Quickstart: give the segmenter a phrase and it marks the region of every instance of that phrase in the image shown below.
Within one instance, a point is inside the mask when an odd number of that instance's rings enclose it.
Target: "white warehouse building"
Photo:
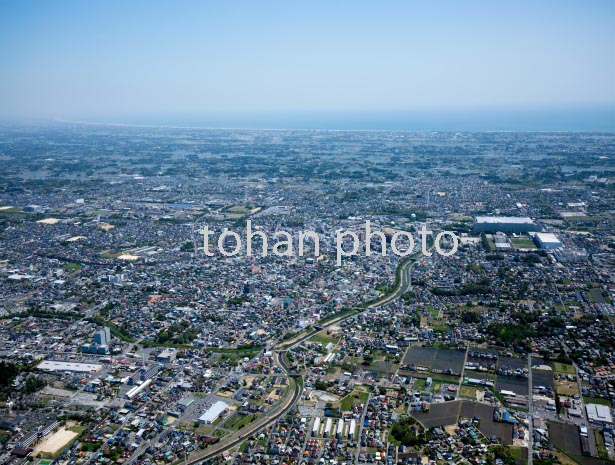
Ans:
[[[541,231],[541,227],[528,217],[515,217],[493,216],[476,216],[472,228],[473,233],[494,233],[498,232],[511,233],[524,233]]]
[[[151,384],[152,380],[153,379],[148,379],[142,383],[130,389],[125,395],[125,396],[128,400],[132,400],[135,396],[142,392]]]
[[[591,423],[596,424],[602,426],[613,426],[613,418],[609,406],[597,404],[590,404],[586,404],[586,411],[588,419]]]
[[[562,243],[556,235],[552,233],[546,233],[538,232],[533,235],[534,241],[539,248],[545,250],[552,250],[563,247]]]
[[[198,420],[202,424],[211,424],[226,410],[229,405],[222,401],[217,401],[206,411],[203,414]]]

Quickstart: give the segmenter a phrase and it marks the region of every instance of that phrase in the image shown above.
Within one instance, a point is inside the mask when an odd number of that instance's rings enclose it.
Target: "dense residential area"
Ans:
[[[419,132],[381,131],[206,130],[55,123],[51,125],[0,125],[0,462],[4,464],[275,464],[279,465],[608,464],[614,460],[613,419],[615,395],[615,135],[611,133]],[[244,247],[248,220],[255,232],[253,253],[223,254],[238,245],[235,237],[218,238],[226,231],[236,231]],[[356,232],[356,253],[339,255],[336,242],[339,230]],[[321,242],[307,239],[303,256],[296,253],[301,233],[313,230]],[[201,229],[206,225],[213,233],[206,245]],[[355,246],[350,235],[342,245],[346,253]],[[290,240],[279,246],[280,231],[288,232]],[[400,257],[392,246],[413,251]]]

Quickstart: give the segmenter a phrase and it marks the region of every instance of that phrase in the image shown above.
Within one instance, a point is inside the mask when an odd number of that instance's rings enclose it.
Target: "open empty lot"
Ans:
[[[567,380],[559,380],[554,383],[555,390],[558,394],[563,396],[572,397],[575,395],[580,395],[579,387],[577,382],[575,381],[572,382]]]
[[[431,368],[434,360],[437,349],[428,347],[427,348],[419,347],[411,347],[407,352],[404,358],[403,364],[419,366]]]
[[[461,401],[452,401],[450,402],[436,404],[432,404],[429,412],[412,414],[427,428],[457,424]]]
[[[461,373],[465,356],[464,352],[460,351],[427,347],[412,347],[407,351],[403,364],[425,367],[431,370],[438,370],[443,372],[447,370],[451,370],[457,373]]]
[[[495,422],[493,420],[493,407],[488,405],[472,402],[463,402],[460,413],[462,418],[472,418],[475,416],[481,418],[479,430],[487,437],[495,435],[501,439],[504,444],[508,445],[512,445],[512,425]]]
[[[465,352],[461,351],[444,349],[438,349],[437,353],[436,353],[434,362],[432,366],[432,370],[436,369],[439,370],[445,371],[449,369],[457,373],[461,373],[463,366],[465,356]]]
[[[380,374],[385,376],[389,376],[392,374],[394,374],[398,367],[398,365],[391,362],[382,361],[378,361],[373,363],[373,364],[370,368],[376,371]]]
[[[528,386],[528,379],[520,377],[506,376],[498,375],[496,382],[496,388],[498,391],[507,390],[515,392],[518,395],[527,396],[529,391]]]
[[[553,367],[554,371],[560,373],[576,375],[576,371],[573,365],[570,365],[557,362],[553,362]]]
[[[38,444],[34,449],[33,456],[35,456],[40,453],[50,454],[54,456],[62,450],[63,448],[77,437],[79,433],[68,429],[66,427],[62,427],[56,432],[49,435]]]
[[[505,445],[512,445],[512,425],[501,423],[493,422],[493,407],[485,404],[467,401],[453,401],[440,404],[432,404],[430,412],[413,414],[423,425],[429,428],[456,424],[460,418],[465,418],[470,419],[476,416],[480,418],[480,431],[487,437],[495,435],[501,439]]]
[[[533,387],[541,386],[553,388],[553,375],[552,371],[544,370],[540,370],[532,369],[532,377]]]
[[[588,298],[590,302],[593,302],[601,304],[602,303],[607,303],[606,300],[602,294],[602,292],[599,288],[595,288],[588,291]]]
[[[567,424],[556,422],[549,422],[549,429],[550,437],[554,445],[567,452],[576,455],[581,455],[581,449],[578,428],[576,425]]]

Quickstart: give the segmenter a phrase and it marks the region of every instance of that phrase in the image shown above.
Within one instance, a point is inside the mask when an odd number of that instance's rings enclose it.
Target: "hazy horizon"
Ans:
[[[113,123],[168,125],[191,123],[198,126],[272,128],[476,130],[615,130],[615,3],[607,1],[521,2],[502,4],[484,1],[455,2],[446,0],[434,5],[411,2],[392,1],[377,5],[371,2],[290,4],[279,1],[233,3],[144,1],[87,3],[65,0],[51,3],[34,0],[1,4],[0,11],[0,118],[12,120],[27,118],[80,120]]]
[[[211,129],[282,130],[414,131],[519,132],[564,132],[587,131],[610,132],[615,131],[615,111],[611,106],[541,109],[461,109],[383,112],[300,112],[252,113],[183,114],[111,115],[76,115],[72,117],[38,118],[0,118],[0,121],[16,123],[48,123],[120,126]]]

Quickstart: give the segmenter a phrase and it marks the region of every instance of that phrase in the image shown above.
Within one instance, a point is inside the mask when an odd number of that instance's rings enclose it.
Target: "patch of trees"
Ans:
[[[243,304],[245,302],[250,302],[251,300],[249,297],[245,296],[233,296],[228,299],[227,302],[228,305],[234,305],[238,306]]]
[[[405,446],[420,447],[428,443],[427,433],[417,423],[415,419],[411,417],[403,417],[391,427],[391,435],[398,441]]]
[[[26,394],[30,394],[38,391],[43,388],[47,385],[46,381],[34,375],[31,375],[26,378],[23,389]]]
[[[187,325],[175,324],[170,326],[166,331],[161,331],[156,337],[156,342],[162,344],[169,342],[177,344],[191,344],[194,339],[196,339],[199,334],[199,330],[195,328],[188,328]]]
[[[539,263],[540,263],[540,258],[538,254],[534,253],[527,253],[520,256],[522,257],[518,260],[529,265],[533,265]]]
[[[45,311],[34,309],[30,309],[25,312],[20,313],[14,316],[25,317],[34,317],[48,319],[73,319],[77,320],[82,318],[80,314],[67,312]]]
[[[12,382],[15,377],[21,372],[22,368],[21,366],[8,362],[4,361],[0,363],[0,386],[4,387],[8,387]]]
[[[315,389],[322,391],[327,391],[325,390],[329,387],[328,383],[325,382],[319,379],[319,380],[316,381],[314,385]]]
[[[467,283],[460,287],[455,289],[432,288],[431,291],[434,295],[445,296],[459,296],[472,295],[491,294],[490,279],[486,277],[474,283]]]
[[[480,316],[475,312],[469,311],[463,313],[461,319],[463,323],[471,324],[472,323],[479,323],[480,321]]]
[[[494,338],[498,345],[506,347],[510,345],[521,348],[526,351],[530,349],[531,345],[528,339],[534,335],[534,331],[531,326],[521,323],[492,323],[487,328],[487,333]]]
[[[493,464],[493,459],[501,459],[506,465],[515,465],[515,460],[509,447],[502,445],[496,445],[491,450],[493,454],[493,458],[492,460],[490,456],[487,461],[488,464]]]

